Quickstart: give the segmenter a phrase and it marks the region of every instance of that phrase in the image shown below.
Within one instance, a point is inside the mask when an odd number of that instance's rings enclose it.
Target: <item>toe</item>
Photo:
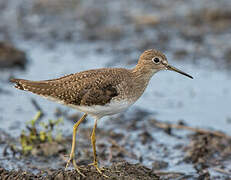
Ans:
[[[100,168],[98,167],[98,163],[92,162],[94,163],[89,164],[89,166],[94,166],[99,174],[100,174],[106,178],[110,178],[101,171],[104,170],[104,168]]]

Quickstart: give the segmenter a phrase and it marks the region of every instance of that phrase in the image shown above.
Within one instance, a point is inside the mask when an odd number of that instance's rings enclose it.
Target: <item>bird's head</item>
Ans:
[[[149,71],[156,72],[160,70],[168,70],[177,72],[188,77],[193,79],[194,78],[190,75],[174,67],[169,64],[167,59],[165,55],[161,52],[157,50],[153,49],[149,49],[151,50],[147,50],[141,54],[141,55],[138,62],[138,67],[142,67]]]

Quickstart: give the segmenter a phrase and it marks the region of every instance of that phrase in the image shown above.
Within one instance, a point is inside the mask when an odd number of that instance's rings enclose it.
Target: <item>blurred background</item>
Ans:
[[[231,121],[231,80],[230,76],[231,60],[231,0],[225,0],[160,0],[119,0],[115,1],[99,0],[0,0],[0,109],[0,128],[16,137],[20,135],[21,130],[25,127],[25,122],[33,117],[37,110],[31,103],[31,97],[41,106],[48,118],[53,118],[57,108],[70,114],[75,111],[31,94],[16,90],[9,82],[10,77],[14,77],[35,80],[42,80],[56,78],[64,75],[89,69],[105,67],[120,67],[131,68],[135,66],[141,53],[145,50],[153,48],[160,50],[166,54],[169,63],[193,76],[193,80],[172,72],[159,72],[152,79],[142,98],[126,113],[132,114],[138,109],[152,113],[152,116],[161,121],[175,123],[182,121],[191,126],[222,131],[230,135]],[[64,120],[63,129],[67,135],[71,135],[72,123]],[[111,123],[105,118],[99,124],[99,128],[105,128],[104,122]],[[92,119],[85,125],[91,127]],[[150,164],[147,159],[146,165]]]

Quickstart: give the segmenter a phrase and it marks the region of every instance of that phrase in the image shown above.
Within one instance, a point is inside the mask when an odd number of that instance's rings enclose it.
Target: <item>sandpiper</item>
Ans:
[[[152,76],[157,72],[161,70],[169,70],[177,72],[190,78],[194,78],[192,76],[170,65],[169,64],[165,55],[159,51],[154,49],[150,49],[142,53],[137,64],[133,69],[117,68],[106,68],[89,70],[69,75],[56,79],[37,81],[33,81],[21,79],[11,79],[11,82],[16,83],[15,87],[22,90],[29,91],[33,93],[68,106],[83,112],[84,114],[79,121],[77,121],[73,127],[72,149],[66,167],[72,162],[75,168],[80,174],[84,176],[81,172],[75,161],[75,145],[77,128],[86,117],[88,115],[92,116],[95,120],[95,121],[91,136],[91,140],[93,151],[93,155],[94,159],[92,165],[96,168],[98,172],[102,174],[102,172],[98,165],[95,142],[96,143],[95,133],[98,120],[105,116],[116,114],[124,111],[137,101],[138,98],[142,95],[148,84]]]

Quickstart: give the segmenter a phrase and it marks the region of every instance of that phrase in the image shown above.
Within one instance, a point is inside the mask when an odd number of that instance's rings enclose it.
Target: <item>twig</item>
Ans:
[[[31,98],[31,102],[32,104],[35,108],[35,109],[41,113],[40,116],[41,119],[44,115],[44,112],[35,99]]]
[[[109,140],[111,143],[113,145],[117,147],[118,147],[119,151],[125,153],[127,155],[132,158],[136,158],[136,156],[132,153],[129,152],[121,146],[114,140],[113,139],[109,139]]]
[[[181,177],[181,176],[185,176],[185,174],[180,172],[167,172],[157,171],[153,171],[155,174],[161,177],[162,180],[162,178],[167,179],[177,179]]]
[[[220,168],[213,168],[214,170],[220,173],[227,174],[227,175],[231,175],[231,172],[225,170]]]
[[[186,175],[184,173],[180,172],[168,172],[158,171],[154,171],[154,173],[160,176],[165,176],[169,175],[174,176],[179,176]]]
[[[198,133],[205,134],[210,134],[215,136],[224,138],[231,139],[231,137],[227,135],[222,132],[209,130],[199,128],[195,128],[184,125],[178,124],[172,124],[161,122],[159,122],[153,119],[152,121],[155,126],[159,128],[165,129],[172,128],[179,129],[183,129],[191,131]]]

